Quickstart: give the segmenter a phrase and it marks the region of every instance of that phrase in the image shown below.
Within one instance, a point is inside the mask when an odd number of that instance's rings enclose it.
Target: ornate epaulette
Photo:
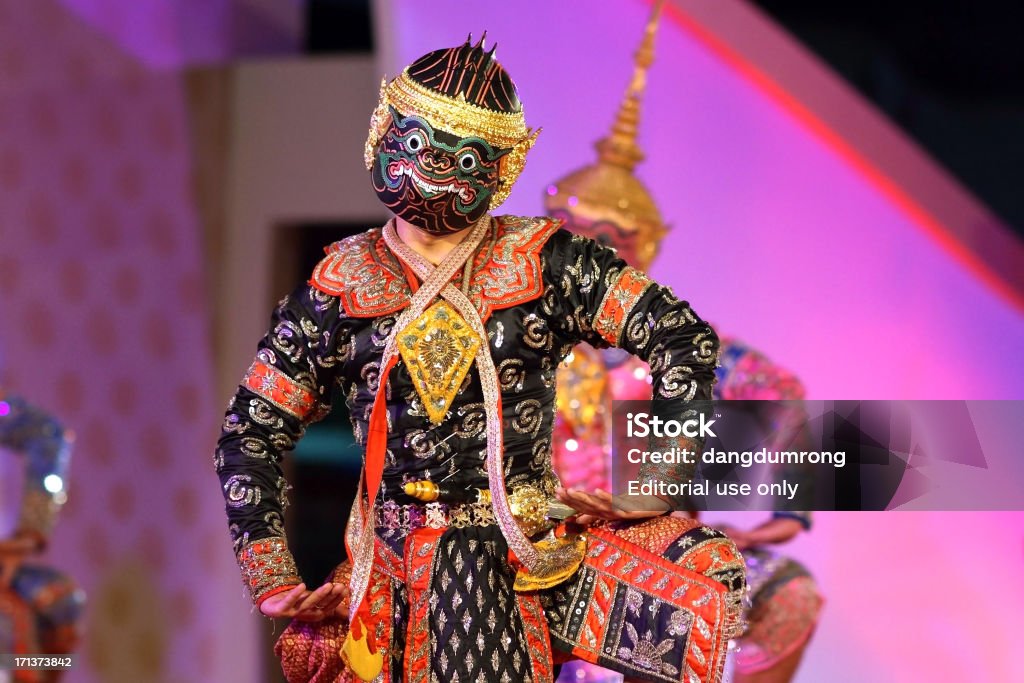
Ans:
[[[494,229],[486,236],[473,260],[473,269],[468,294],[485,321],[493,310],[506,308],[538,298],[543,293],[541,250],[551,235],[561,227],[563,221],[542,217],[499,216],[495,218]],[[322,292],[339,297],[342,308],[349,317],[378,317],[400,310],[408,304],[411,291],[401,264],[386,245],[379,227],[332,244],[326,251],[327,255],[315,268],[309,284]]]
[[[315,268],[309,284],[322,292],[339,297],[343,309],[349,317],[378,317],[400,310],[408,304],[410,296],[409,286],[400,264],[385,244],[381,228],[375,228],[334,243],[325,250],[327,255]]]
[[[561,227],[564,221],[545,217],[523,217],[506,215],[497,217],[495,223],[496,229],[486,237],[474,259],[473,270],[468,296],[477,308],[483,320],[487,320],[492,310],[504,309],[539,298],[543,292],[542,264],[540,253],[547,240]]]

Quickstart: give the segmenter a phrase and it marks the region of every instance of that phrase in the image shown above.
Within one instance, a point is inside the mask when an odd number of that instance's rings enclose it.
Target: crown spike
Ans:
[[[473,53],[472,38],[472,34],[470,33],[465,43],[459,47],[455,57],[455,63],[465,64],[469,58]]]
[[[485,44],[486,36],[486,32],[485,30],[478,44],[474,49],[477,56],[476,60],[476,66],[478,70],[483,71],[490,62],[490,54],[484,50],[486,50]]]

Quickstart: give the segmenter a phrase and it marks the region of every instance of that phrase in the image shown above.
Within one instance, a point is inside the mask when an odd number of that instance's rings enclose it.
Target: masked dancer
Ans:
[[[559,662],[575,656],[619,671],[635,681],[718,682],[729,640],[739,628],[745,568],[734,544],[718,530],[664,514],[672,501],[657,498],[615,499],[605,491],[562,489],[551,467],[557,367],[577,343],[620,348],[654,364],[655,412],[678,417],[711,394],[718,349],[716,335],[687,304],[596,242],[561,229],[559,220],[491,214],[509,195],[538,133],[527,128],[515,83],[482,41],[427,53],[382,87],[364,152],[373,189],[396,217],[385,225],[331,245],[307,283],[281,302],[226,415],[215,459],[239,565],[261,613],[294,620],[276,646],[289,681],[552,681]],[[364,460],[360,489],[346,528],[348,559],[323,586],[311,590],[300,578],[285,538],[282,514],[286,486],[280,463],[309,423],[324,415],[335,387],[344,394]],[[688,481],[691,474],[672,465],[643,469],[640,477],[651,483]]]

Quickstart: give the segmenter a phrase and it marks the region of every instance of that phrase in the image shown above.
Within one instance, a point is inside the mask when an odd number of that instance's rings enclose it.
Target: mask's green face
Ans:
[[[435,129],[423,118],[412,116],[404,117],[392,107],[390,111],[392,121],[378,146],[371,172],[372,183],[379,198],[394,213],[424,231],[439,234],[458,232],[472,225],[486,212],[498,183],[500,158],[511,150],[494,148],[483,139],[475,137],[460,138],[444,131]]]

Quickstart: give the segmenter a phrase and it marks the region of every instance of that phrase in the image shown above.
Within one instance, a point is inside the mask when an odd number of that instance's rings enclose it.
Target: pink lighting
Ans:
[[[714,34],[693,16],[711,4],[678,0],[667,5],[641,115],[640,142],[647,156],[636,172],[651,191],[671,229],[651,274],[686,298],[722,332],[749,342],[803,378],[812,398],[1024,398],[1024,316],[998,281],[1010,282],[1004,267],[995,275],[969,251],[936,220],[962,214],[938,211],[942,197],[928,200],[948,179],[906,189],[904,175],[884,171],[835,129],[826,126],[785,87],[762,76],[755,61],[746,72],[741,60],[710,44]],[[815,572],[827,597],[823,618],[796,681],[1024,680],[1024,662],[1012,654],[1019,616],[1006,606],[1024,604],[1024,586],[1019,582],[1021,513],[822,513],[812,532],[786,549]],[[454,0],[437,0],[429,5],[403,0],[390,4],[388,44],[394,48],[380,65],[388,74],[437,45],[456,44],[481,25],[501,44],[501,60],[518,81],[529,125],[545,128],[503,212],[536,214],[552,181],[595,158],[592,144],[606,133],[631,73],[631,58],[650,3],[633,0],[588,5],[584,14],[572,3],[492,3],[476,6],[471,21],[453,22],[463,6]],[[736,37],[744,46],[791,40],[763,19],[741,25],[747,31],[770,31],[768,38],[750,33]],[[756,12],[745,3],[729,1],[706,10],[725,26]],[[990,576],[982,576],[967,551],[949,540],[968,537],[989,556]],[[815,59],[795,44],[785,54],[794,61]],[[1017,244],[996,250],[1003,261],[1020,252]],[[910,177],[946,178],[939,168]],[[817,65],[821,78],[836,79]]]
[[[243,594],[210,458],[227,396],[246,367],[293,260],[277,240],[292,240],[300,224],[377,222],[385,215],[362,166],[362,146],[381,75],[392,75],[429,50],[458,44],[483,30],[519,86],[529,128],[544,128],[510,197],[497,213],[537,215],[558,178],[595,160],[594,142],[607,134],[632,72],[632,61],[652,0],[485,2],[458,0],[373,0],[376,54],[307,57],[299,54],[305,2],[293,0],[0,0],[0,337],[0,418],[23,414],[15,396],[47,408],[77,433],[70,472],[43,484],[69,500],[43,561],[71,572],[90,597],[87,632],[66,683],[110,681],[263,681],[275,675],[264,626]],[[1024,248],[972,194],[748,0],[667,0],[640,113],[640,177],[670,228],[651,272],[726,336],[748,343],[800,377],[812,399],[1024,399]],[[817,513],[812,530],[785,547],[787,553],[807,565],[823,589],[825,610],[795,682],[1024,681],[1019,641],[1024,629],[1024,512]],[[766,519],[761,513],[707,514],[707,522],[753,527]],[[555,434],[582,461],[601,462],[601,449]],[[10,482],[1,452],[0,500]],[[975,422],[982,444],[998,429]],[[631,377],[651,384],[644,368]]]

